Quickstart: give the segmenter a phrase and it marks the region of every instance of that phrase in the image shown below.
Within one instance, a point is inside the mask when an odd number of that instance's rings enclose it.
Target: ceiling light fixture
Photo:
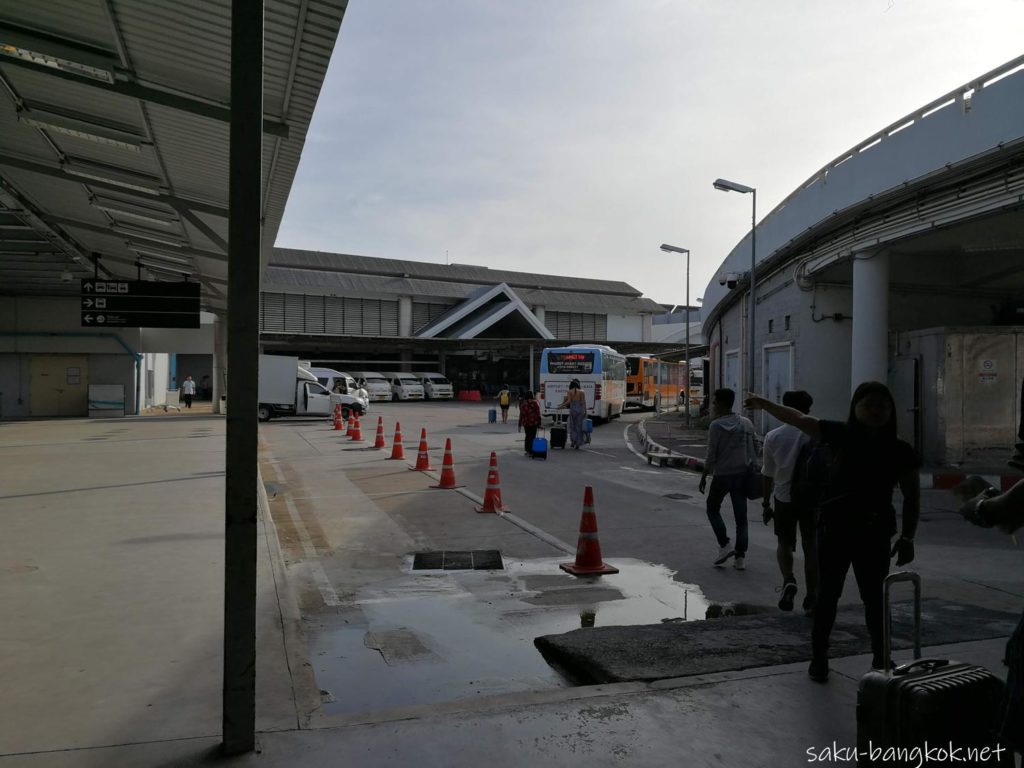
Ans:
[[[54,107],[26,105],[18,108],[17,117],[20,122],[33,127],[58,133],[76,138],[132,151],[139,153],[143,144],[148,144],[146,137],[137,133],[126,127],[98,123],[88,116]]]
[[[169,268],[173,266],[182,266],[193,267],[193,261],[186,257],[176,257],[152,255],[144,255],[138,252],[138,262],[145,264],[152,264]]]
[[[110,227],[113,231],[131,238],[140,238],[176,248],[181,248],[188,245],[187,241],[171,233],[161,232],[114,222]]]
[[[166,190],[162,180],[156,177],[101,163],[94,162],[77,158],[70,158],[61,164],[62,169],[68,174],[76,177],[93,180],[154,195],[160,194]]]
[[[0,23],[0,55],[18,59],[35,64],[112,84],[114,80],[115,58],[107,52],[79,43],[65,40],[7,23]]]
[[[166,227],[171,226],[180,221],[175,213],[169,210],[161,209],[127,201],[116,200],[99,196],[93,196],[90,200],[91,205],[95,208],[115,215],[128,217]]]

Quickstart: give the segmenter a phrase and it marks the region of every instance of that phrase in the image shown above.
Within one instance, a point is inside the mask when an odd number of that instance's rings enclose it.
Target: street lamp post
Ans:
[[[756,285],[755,277],[756,257],[756,189],[751,187],[719,178],[713,182],[714,188],[721,191],[734,191],[743,194],[752,193],[751,257],[749,296],[749,319],[748,330],[749,336],[748,387],[750,391],[758,391],[754,380],[756,347],[755,336]]]
[[[690,389],[692,378],[690,368],[690,267],[690,249],[681,248],[667,244],[661,244],[660,249],[665,252],[686,254],[686,290],[685,323],[685,347],[686,369],[685,396],[684,403],[686,427],[690,427],[690,404],[691,396]]]

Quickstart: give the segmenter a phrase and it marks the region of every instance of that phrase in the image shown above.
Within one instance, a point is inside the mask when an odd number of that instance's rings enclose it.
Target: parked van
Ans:
[[[349,371],[350,375],[356,379],[357,383],[360,383],[367,392],[371,401],[391,401],[392,397],[391,384],[384,374],[374,371]]]
[[[437,400],[444,399],[451,400],[455,397],[452,383],[444,376],[440,373],[436,372],[419,372],[415,375],[419,378],[424,390],[425,399],[433,399]]]
[[[424,391],[421,383],[416,374],[405,372],[384,372],[384,376],[388,379],[391,387],[392,396],[392,400],[396,401],[403,400],[424,400]]]
[[[313,367],[308,370],[315,375],[318,382],[330,392],[345,395],[351,395],[361,402],[365,412],[368,408],[369,397],[361,398],[356,393],[359,388],[355,379],[350,374],[326,368]]]

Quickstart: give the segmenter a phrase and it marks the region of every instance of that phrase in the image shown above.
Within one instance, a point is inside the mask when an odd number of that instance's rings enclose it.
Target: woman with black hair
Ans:
[[[914,560],[913,540],[919,517],[920,491],[917,456],[910,445],[897,437],[895,402],[888,388],[880,382],[860,383],[853,395],[846,423],[818,419],[751,393],[744,402],[747,408],[760,409],[832,447],[834,458],[824,498],[820,505],[818,526],[819,588],[812,633],[812,658],[808,672],[813,681],[824,682],[828,679],[828,643],[848,570],[852,565],[864,608],[865,621],[871,637],[872,667],[882,668],[883,583],[893,554],[899,567]],[[897,483],[903,495],[902,531],[898,540],[890,548],[891,540],[897,531],[892,495]]]

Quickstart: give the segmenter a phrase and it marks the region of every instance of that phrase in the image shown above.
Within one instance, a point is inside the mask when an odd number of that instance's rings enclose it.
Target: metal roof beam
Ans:
[[[150,84],[142,84],[134,80],[125,81],[117,79],[112,83],[78,75],[21,59],[4,57],[0,60],[0,64],[21,67],[42,74],[77,83],[81,85],[167,107],[224,123],[229,123],[231,118],[231,106]],[[263,117],[263,132],[268,135],[284,139],[289,139],[289,125],[274,118]],[[119,76],[132,76],[119,73]]]
[[[228,208],[201,201],[192,200],[162,193],[152,194],[137,192],[120,185],[108,183],[95,179],[86,179],[67,174],[61,168],[7,154],[0,154],[0,165],[26,170],[43,175],[77,184],[86,184],[91,187],[113,191],[148,201],[160,201],[179,209],[185,208],[227,218]]]

